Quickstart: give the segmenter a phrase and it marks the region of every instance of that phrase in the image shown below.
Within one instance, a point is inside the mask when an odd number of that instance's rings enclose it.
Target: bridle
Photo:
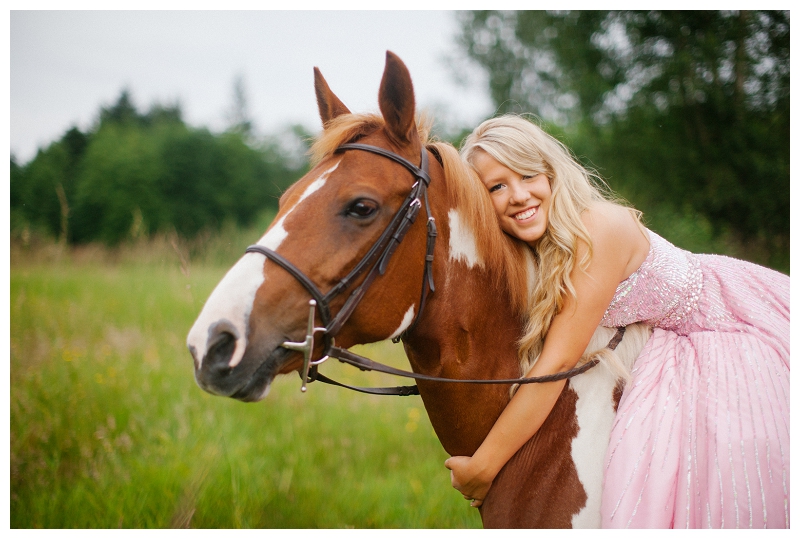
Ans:
[[[311,295],[309,318],[306,339],[301,342],[284,342],[281,346],[288,349],[303,352],[304,359],[301,377],[303,381],[300,391],[305,391],[307,382],[317,379],[324,381],[331,380],[317,373],[315,367],[331,357],[340,358],[346,350],[335,346],[334,338],[351,315],[376,277],[385,273],[390,259],[411,226],[415,222],[423,201],[426,207],[428,239],[419,312],[409,328],[415,326],[428,295],[435,290],[432,269],[433,255],[437,230],[428,202],[427,189],[430,181],[427,151],[422,150],[421,167],[394,153],[379,147],[355,143],[340,145],[336,151],[361,150],[384,156],[402,165],[412,173],[416,180],[410,192],[381,235],[354,268],[325,294],[298,268],[273,250],[260,245],[251,245],[245,251],[260,253],[280,266],[294,277]],[[336,316],[331,316],[330,301],[350,287],[357,277],[369,270],[360,285],[353,290]],[[323,358],[311,362],[315,333],[323,333],[324,343]],[[324,327],[313,327],[317,308]],[[312,367],[312,379],[307,378]]]
[[[424,308],[427,296],[435,291],[432,268],[437,230],[428,201],[427,191],[430,181],[427,149],[422,148],[420,167],[392,152],[376,146],[349,142],[338,147],[335,153],[351,150],[367,151],[387,158],[401,165],[411,172],[416,180],[410,192],[381,235],[354,268],[325,294],[297,267],[273,250],[257,244],[247,247],[246,253],[259,253],[280,266],[297,280],[311,294],[306,338],[301,342],[285,342],[279,345],[287,349],[302,352],[304,357],[301,374],[301,391],[305,392],[309,383],[315,380],[365,393],[403,396],[419,394],[417,386],[370,388],[352,386],[334,381],[318,372],[318,366],[331,357],[364,370],[376,371],[414,379],[439,382],[485,384],[516,384],[539,383],[565,379],[584,372],[600,362],[596,359],[568,371],[540,377],[496,380],[464,380],[435,377],[401,370],[376,362],[335,345],[335,337],[352,314],[376,277],[385,273],[390,259],[416,219],[423,201],[427,212],[427,241],[420,306],[414,319],[404,334],[415,327]],[[366,275],[361,283],[350,294],[343,306],[335,316],[331,316],[330,301],[350,287],[365,270]],[[322,358],[311,361],[317,333],[322,333],[324,340]],[[619,329],[607,347],[613,350],[621,340],[625,327]],[[315,318],[317,309],[324,327],[315,327]]]

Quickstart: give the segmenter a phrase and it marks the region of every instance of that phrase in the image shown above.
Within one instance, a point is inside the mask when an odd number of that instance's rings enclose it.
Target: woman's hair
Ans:
[[[460,151],[462,158],[472,166],[477,153],[482,150],[501,164],[524,177],[544,174],[548,177],[551,189],[551,206],[546,230],[533,249],[538,269],[530,299],[525,333],[519,342],[522,372],[526,374],[539,357],[546,334],[554,317],[562,308],[567,294],[576,295],[569,275],[577,263],[582,270],[587,267],[593,254],[593,245],[588,232],[581,219],[581,213],[595,201],[610,201],[616,203],[604,182],[593,172],[581,166],[564,145],[527,119],[514,115],[505,115],[484,121],[465,140]],[[588,255],[580,260],[576,260],[578,238],[588,245]],[[636,219],[640,219],[640,212],[630,209]]]

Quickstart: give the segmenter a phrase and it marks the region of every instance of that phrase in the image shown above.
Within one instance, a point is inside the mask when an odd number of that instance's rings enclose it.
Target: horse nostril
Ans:
[[[218,375],[224,375],[229,373],[232,369],[230,366],[230,361],[235,349],[236,341],[236,337],[231,333],[227,331],[221,331],[210,339],[209,347],[204,364],[211,373]]]

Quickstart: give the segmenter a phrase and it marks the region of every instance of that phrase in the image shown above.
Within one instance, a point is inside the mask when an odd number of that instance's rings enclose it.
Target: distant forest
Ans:
[[[114,105],[101,109],[96,125],[85,133],[73,126],[59,140],[40,150],[32,161],[25,165],[17,164],[12,155],[10,196],[12,231],[28,227],[72,243],[100,241],[112,246],[128,238],[173,230],[184,237],[192,237],[204,229],[218,229],[227,221],[246,226],[266,207],[276,207],[279,195],[305,172],[305,164],[286,154],[276,142],[252,143],[249,134],[249,123],[241,122],[220,135],[186,125],[178,106],[153,106],[145,113],[138,112],[127,91],[123,91]]]
[[[756,260],[789,271],[789,12],[701,11],[682,12],[592,11],[468,11],[457,13],[460,30],[457,40],[463,60],[478,64],[488,76],[489,91],[497,112],[531,113],[542,126],[572,148],[579,160],[599,173],[615,191],[644,212],[649,225],[664,230],[703,228],[710,236],[738,244]],[[249,225],[264,208],[276,207],[279,194],[307,170],[304,159],[283,149],[275,137],[255,139],[245,114],[237,117],[228,131],[219,134],[185,124],[179,107],[154,105],[145,112],[139,111],[124,90],[114,105],[101,109],[94,126],[85,132],[73,127],[24,165],[11,158],[10,197],[12,235],[34,231],[72,243],[101,241],[111,246],[128,239],[173,230],[187,239],[205,230],[217,230],[226,222]],[[446,126],[455,145],[473,126]],[[298,126],[292,136],[307,139],[308,133]]]

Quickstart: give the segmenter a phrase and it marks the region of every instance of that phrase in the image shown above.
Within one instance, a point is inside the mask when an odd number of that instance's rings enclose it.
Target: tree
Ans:
[[[253,127],[253,123],[250,117],[248,103],[243,76],[239,75],[234,79],[233,96],[233,100],[231,108],[227,115],[229,124],[229,131],[248,137],[252,135]]]
[[[86,152],[76,192],[73,219],[74,240],[78,242],[101,240],[108,244],[115,244],[129,236],[133,231],[135,236],[142,231],[158,231],[166,220],[165,202],[158,194],[158,183],[162,168],[159,153],[158,141],[138,125],[126,124],[106,124],[95,134]],[[137,217],[144,220],[133,229]]]
[[[23,168],[12,159],[11,165],[10,204],[12,211],[12,227],[21,228],[28,226],[62,236],[64,241],[68,240],[69,227],[67,220],[71,203],[75,194],[80,163],[90,139],[89,135],[80,131],[77,127],[72,127],[59,140],[45,149],[40,149],[33,161]]]
[[[677,212],[698,212],[706,216],[718,232],[728,231],[748,240],[756,239],[788,252],[789,218],[789,20],[787,12],[626,12],[604,11],[578,12],[483,12],[462,14],[460,41],[467,54],[488,72],[492,97],[501,111],[530,111],[565,128],[576,154],[589,156],[614,187],[644,209],[667,205]]]
[[[100,125],[111,123],[122,125],[141,122],[141,118],[135,106],[132,101],[129,89],[124,89],[121,93],[115,104],[110,107],[105,107],[101,109],[100,116]]]
[[[12,228],[18,232],[34,228],[74,243],[101,241],[112,245],[131,237],[174,230],[185,237],[191,237],[206,229],[219,229],[227,220],[242,225],[250,224],[267,207],[276,207],[281,192],[304,172],[307,163],[299,162],[274,140],[267,139],[258,147],[251,146],[247,133],[236,131],[214,134],[203,128],[193,128],[184,123],[179,105],[153,105],[145,114],[138,111],[127,91],[123,91],[114,105],[101,109],[96,124],[87,134],[73,127],[59,140],[40,150],[31,162],[23,166],[11,159],[10,203]]]

